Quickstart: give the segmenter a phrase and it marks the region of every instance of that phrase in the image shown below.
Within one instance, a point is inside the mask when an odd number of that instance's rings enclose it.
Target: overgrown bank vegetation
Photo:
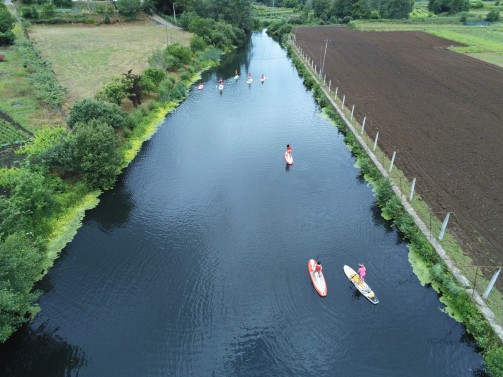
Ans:
[[[4,341],[22,324],[33,319],[39,310],[37,300],[41,293],[33,290],[34,283],[46,273],[65,244],[70,241],[78,228],[86,210],[96,205],[101,192],[113,186],[117,176],[132,160],[145,140],[153,134],[160,121],[187,96],[190,85],[197,79],[200,72],[217,64],[222,53],[231,50],[245,41],[246,30],[238,25],[206,18],[193,9],[188,9],[183,21],[195,32],[189,44],[170,43],[165,48],[150,52],[146,69],[139,73],[130,70],[116,72],[107,79],[104,85],[96,89],[94,95],[71,103],[64,123],[58,117],[55,123],[37,127],[25,123],[20,126],[34,130],[34,136],[14,127],[14,121],[6,114],[0,125],[11,138],[4,137],[4,148],[11,156],[11,163],[0,167],[0,342]],[[62,105],[66,100],[67,90],[57,82],[51,63],[43,58],[38,46],[19,35],[19,40],[6,51],[22,58],[16,60],[24,78],[30,82],[29,95],[38,103],[37,110],[63,112]],[[132,19],[142,10],[137,8],[126,16]],[[119,10],[128,1],[119,0]],[[13,129],[20,131],[15,136]]]
[[[356,163],[365,179],[372,184],[377,204],[381,209],[381,213],[384,218],[390,221],[407,243],[411,254],[417,263],[421,263],[422,267],[427,273],[426,280],[441,296],[441,300],[446,306],[445,311],[457,320],[465,324],[467,331],[473,335],[479,345],[484,351],[484,358],[487,371],[493,376],[498,377],[503,376],[503,345],[498,337],[472,300],[465,288],[454,277],[428,240],[416,225],[413,219],[404,208],[399,197],[393,192],[391,180],[383,177],[377,168],[327,99],[322,89],[289,45],[285,44],[299,74],[304,80],[304,84],[308,89],[312,90],[318,104],[344,135],[344,140],[356,159]]]

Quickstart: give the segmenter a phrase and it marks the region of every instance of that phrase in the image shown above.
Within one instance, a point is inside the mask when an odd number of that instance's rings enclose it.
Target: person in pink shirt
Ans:
[[[318,275],[316,276],[320,276],[320,274],[322,270],[321,262],[320,261],[316,261],[316,265],[315,268],[314,273]]]
[[[358,271],[361,283],[364,283],[364,280],[366,276],[366,270],[365,266],[361,263],[360,262]]]

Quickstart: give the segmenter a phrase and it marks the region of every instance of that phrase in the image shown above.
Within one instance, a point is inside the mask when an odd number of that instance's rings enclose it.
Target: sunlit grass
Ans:
[[[134,74],[140,74],[148,65],[148,58],[152,52],[166,47],[167,42],[188,45],[192,37],[191,33],[172,28],[168,29],[148,22],[139,23],[95,26],[77,25],[33,26],[30,33],[33,40],[37,42],[36,46],[41,52],[43,57],[51,62],[59,83],[70,90],[66,106],[84,98],[91,98],[97,90],[113,76],[132,70]]]
[[[496,24],[488,26],[471,26],[446,24],[410,23],[370,22],[358,21],[354,23],[358,29],[364,31],[422,31],[436,36],[442,38],[450,40],[465,45],[450,48],[454,51],[464,53],[483,61],[503,67],[503,24]]]

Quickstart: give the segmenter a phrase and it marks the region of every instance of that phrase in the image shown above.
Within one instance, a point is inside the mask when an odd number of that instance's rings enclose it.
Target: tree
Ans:
[[[96,120],[92,120],[87,123],[77,123],[73,130],[74,136],[70,141],[70,148],[72,152],[74,164],[83,173],[84,178],[91,188],[107,188],[112,185],[119,170],[122,162],[122,158],[118,151],[119,144],[119,140],[111,126]]]
[[[118,0],[117,2],[118,12],[122,15],[130,19],[135,19],[137,14],[141,9],[141,5],[140,0]]]
[[[71,110],[69,118],[67,123],[69,127],[73,128],[76,123],[87,123],[94,119],[107,124],[116,129],[122,129],[125,125],[127,116],[126,113],[122,112],[118,105],[110,103],[106,103],[92,99],[85,99],[74,104]]]
[[[33,282],[40,273],[41,269],[42,254],[38,245],[32,238],[23,233],[15,233],[8,236],[4,241],[0,241],[0,342],[5,341],[21,324],[30,320],[35,316],[39,309],[36,302],[41,292],[32,292]]]
[[[457,13],[463,11],[467,11],[469,8],[469,0],[429,0],[428,6],[428,10],[436,14],[443,13],[447,13],[452,14]]]
[[[114,77],[98,91],[95,95],[95,99],[102,101],[114,103],[120,106],[124,98],[128,95],[129,91],[132,87],[133,83],[125,75],[119,75]]]
[[[381,15],[385,18],[394,19],[405,19],[409,17],[409,13],[413,10],[413,1],[409,0],[390,0],[387,2],[382,4],[380,11],[379,9]]]
[[[16,20],[10,13],[6,8],[0,8],[0,33],[5,33],[13,29],[15,24]]]

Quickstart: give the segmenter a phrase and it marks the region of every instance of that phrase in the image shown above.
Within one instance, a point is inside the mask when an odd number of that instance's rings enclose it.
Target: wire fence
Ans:
[[[378,128],[367,122],[367,116],[359,120],[355,114],[355,106],[347,102],[346,96],[339,87],[333,87],[331,79],[326,77],[321,68],[317,67],[313,59],[301,50],[292,39],[290,43],[299,57],[341,112],[367,148],[374,157],[386,171],[387,175],[399,191],[402,201],[406,201],[413,209],[417,215],[428,228],[427,236],[430,240],[434,239],[440,243],[454,261],[457,267],[468,280],[472,292],[477,292],[481,296],[485,296],[491,277],[497,276],[496,272],[502,267],[496,264],[492,266],[476,266],[469,257],[464,254],[454,234],[448,230],[449,217],[457,215],[453,212],[445,211],[433,211],[415,190],[416,184],[420,184],[415,177],[409,177],[395,165],[400,165],[400,155],[398,149],[394,150],[391,157],[380,147],[379,141],[382,141]],[[499,324],[503,324],[503,296],[498,290],[494,289],[484,298],[487,304],[496,314],[496,320]],[[374,136],[369,133],[370,128]]]

